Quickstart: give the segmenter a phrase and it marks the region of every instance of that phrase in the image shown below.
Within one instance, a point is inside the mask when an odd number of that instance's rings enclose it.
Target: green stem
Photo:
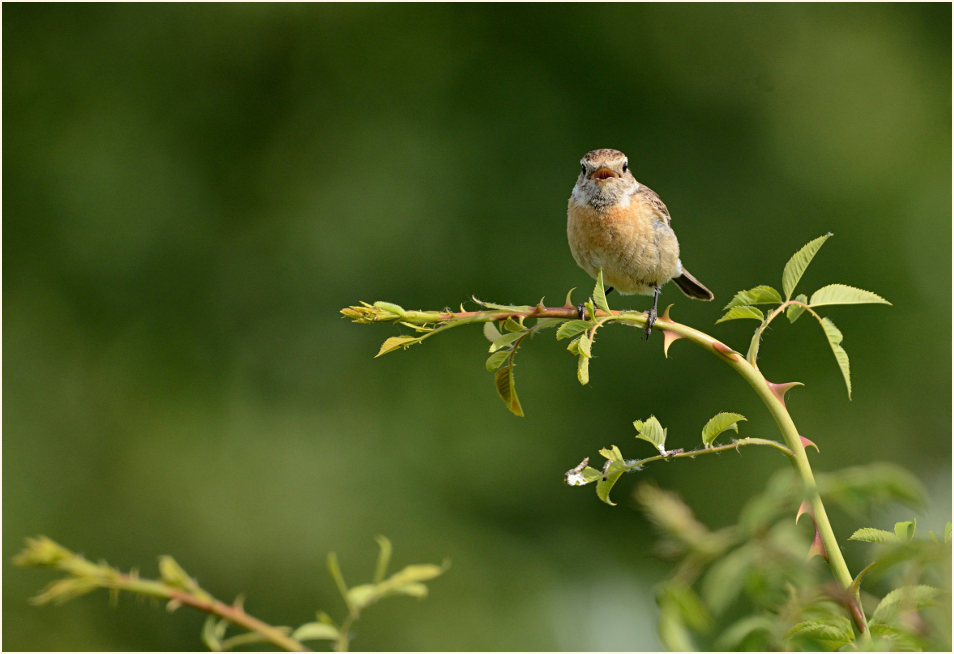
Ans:
[[[608,472],[617,472],[621,471],[628,472],[640,468],[646,464],[662,460],[668,460],[684,458],[695,458],[702,455],[718,453],[753,445],[769,446],[779,450],[791,458],[795,455],[789,448],[773,440],[754,437],[747,437],[740,439],[734,440],[729,443],[700,449],[685,451],[673,451],[650,457],[627,462],[623,467],[618,464],[611,466]]]
[[[45,537],[41,536],[34,539],[27,539],[27,547],[13,559],[17,565],[25,566],[54,568],[66,573],[66,577],[51,584],[43,592],[31,599],[33,604],[44,604],[52,601],[59,602],[84,594],[98,588],[119,592],[123,591],[168,600],[170,609],[184,604],[223,619],[253,634],[281,649],[289,651],[311,651],[301,643],[288,635],[289,628],[272,626],[246,613],[239,603],[228,605],[216,599],[189,579],[187,583],[174,585],[164,580],[141,579],[136,573],[123,573],[104,563],[94,563]],[[173,561],[172,566],[181,571]]]
[[[303,644],[287,635],[286,629],[270,625],[246,613],[241,606],[229,605],[215,599],[204,592],[190,592],[173,588],[160,581],[145,580],[122,574],[103,585],[109,588],[166,599],[175,603],[189,606],[224,619],[233,624],[250,632],[259,634],[268,642],[285,651],[310,651]]]
[[[170,599],[220,617],[250,632],[260,634],[266,641],[283,650],[304,652],[310,650],[300,642],[288,636],[285,629],[270,625],[246,613],[241,607],[229,605],[217,600],[207,601],[189,594],[173,591],[170,595]]]
[[[851,612],[858,628],[865,638],[870,637],[865,617],[860,608],[860,594],[852,585],[853,578],[847,566],[818,490],[817,484],[800,435],[784,403],[784,390],[773,390],[773,386],[762,374],[756,366],[740,354],[707,334],[673,321],[660,319],[656,324],[656,328],[665,331],[670,331],[714,353],[747,381],[765,405],[774,419],[791,454],[790,459],[805,489],[807,500],[811,506],[817,531],[825,549],[825,557],[833,574],[842,587],[850,591],[857,606],[852,608]]]
[[[343,621],[338,631],[338,637],[336,641],[335,648],[335,652],[345,652],[349,651],[349,631],[354,622],[358,617],[357,612],[349,612],[348,616]]]

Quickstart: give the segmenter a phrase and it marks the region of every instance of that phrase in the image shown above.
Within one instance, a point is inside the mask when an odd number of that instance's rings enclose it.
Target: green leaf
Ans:
[[[376,301],[373,306],[378,309],[389,312],[401,317],[405,317],[405,310],[400,306],[396,304],[383,301]]]
[[[492,343],[501,336],[501,333],[498,331],[493,322],[485,322],[483,325],[483,333],[486,339]]]
[[[740,596],[744,589],[746,581],[758,564],[759,550],[751,544],[740,547],[715,559],[703,578],[700,589],[702,597],[706,603],[716,614],[720,614]]]
[[[855,531],[847,540],[882,544],[885,543],[897,543],[899,539],[895,534],[884,530],[873,528],[862,528]]]
[[[588,321],[576,320],[565,321],[557,330],[556,335],[556,340],[562,340],[579,334],[591,327],[592,323]]]
[[[944,543],[952,543],[952,522],[947,522],[945,527],[944,538]]]
[[[595,316],[595,311],[594,304],[592,300],[593,299],[589,299],[584,302],[585,311],[584,312],[584,316],[590,316],[591,318]]]
[[[330,574],[335,582],[337,588],[349,609],[350,612],[353,608],[349,602],[348,588],[341,572],[336,553],[330,551],[327,557],[327,566]]]
[[[868,512],[873,508],[884,507],[892,503],[900,503],[917,510],[925,505],[927,494],[926,488],[918,477],[900,466],[887,463],[873,463],[859,466],[852,466],[828,473],[819,473],[817,478],[821,494],[829,502],[836,504],[845,510],[859,515]]]
[[[168,555],[163,555],[159,557],[159,570],[162,581],[168,585],[188,591],[195,591],[199,589],[198,585],[175,560],[174,558]]]
[[[763,304],[780,304],[782,300],[781,296],[777,290],[772,287],[765,285],[760,285],[751,289],[737,292],[730,302],[724,308],[724,310],[737,306]]]
[[[768,616],[756,614],[747,616],[742,618],[725,629],[719,636],[714,645],[716,651],[766,651],[769,643],[769,638],[774,628],[774,622]]]
[[[612,506],[616,506],[616,503],[609,499],[609,494],[615,484],[624,472],[623,468],[608,473],[604,480],[601,474],[600,480],[597,482],[596,493],[600,500]],[[614,464],[621,468],[625,463],[621,453],[618,447],[614,445],[610,449],[605,448],[600,450],[600,454]]]
[[[821,318],[820,323],[843,376],[847,390],[849,399],[851,398],[851,386],[849,361],[847,353],[841,345],[843,337],[841,333],[831,320],[827,318]]]
[[[582,334],[577,340],[577,349],[580,355],[590,358],[592,356],[591,352],[592,344],[592,338],[586,334]]]
[[[705,448],[709,448],[718,436],[725,431],[730,429],[738,433],[738,422],[747,420],[742,414],[729,412],[720,412],[714,416],[707,422],[702,431],[702,441]]]
[[[476,303],[485,308],[497,310],[502,310],[517,314],[518,313],[531,313],[535,308],[528,305],[505,305],[482,301],[472,295],[472,300]]]
[[[223,651],[222,642],[228,627],[228,623],[225,619],[220,620],[215,618],[215,616],[209,615],[205,622],[202,629],[201,638],[203,642],[210,651],[216,652]]]
[[[484,364],[488,372],[493,372],[499,368],[507,358],[511,355],[511,351],[509,349],[505,350],[500,350],[490,355]]]
[[[376,564],[375,573],[373,579],[374,583],[379,583],[385,578],[390,560],[392,551],[392,546],[390,540],[381,535],[376,535],[375,539],[379,547],[379,555]]]
[[[521,332],[526,329],[521,323],[522,319],[521,317],[521,321],[515,320],[511,317],[507,317],[503,324],[504,330],[510,332]]]
[[[598,273],[593,293],[593,300],[595,305],[599,308],[608,313],[612,312],[611,311],[608,305],[604,289],[602,268]]]
[[[409,584],[423,582],[431,580],[439,576],[445,572],[448,566],[446,562],[440,566],[432,564],[413,564],[407,566],[395,573],[381,584],[390,587],[398,587]]]
[[[500,336],[492,342],[488,350],[492,353],[507,347],[524,336],[528,332],[524,331],[518,332],[510,332]]]
[[[902,610],[919,610],[926,607],[936,605],[938,598],[943,594],[940,589],[925,585],[915,585],[913,586],[903,586],[890,592],[884,597],[876,608],[870,619],[870,623],[889,623],[895,620]]]
[[[657,625],[657,632],[666,650],[676,652],[688,652],[699,651],[700,647],[695,642],[690,631],[682,620],[676,608],[660,602],[660,610]]]
[[[870,632],[873,639],[871,644],[866,651],[901,652],[909,652],[941,650],[941,647],[933,647],[928,650],[925,646],[925,639],[917,632],[920,630],[912,630],[911,625],[902,624],[897,626],[869,622]]]
[[[830,284],[819,289],[813,293],[808,303],[812,307],[827,305],[835,305],[877,303],[892,304],[878,295],[869,291],[842,284]]]
[[[665,446],[667,431],[652,414],[646,421],[637,420],[632,423],[637,431],[636,438],[646,441],[653,445],[661,454],[665,455],[666,451]]]
[[[740,319],[755,319],[760,321],[764,321],[764,315],[762,311],[754,306],[735,306],[728,310],[722,317],[717,320],[715,324],[731,320]]]
[[[375,357],[376,358],[385,354],[401,348],[406,348],[421,341],[421,337],[405,336],[394,336],[385,340]]]
[[[378,585],[374,584],[360,584],[349,589],[347,595],[347,602],[349,606],[359,611],[379,600],[382,596],[382,591]]]
[[[524,414],[515,390],[513,370],[514,365],[512,361],[509,364],[498,369],[495,374],[495,385],[498,393],[511,412],[518,416],[523,417]]]
[[[564,480],[568,486],[582,486],[602,479],[602,473],[591,466],[586,465],[587,459],[582,464],[566,472]]]
[[[695,591],[689,586],[677,581],[669,581],[659,591],[658,603],[661,611],[672,611],[677,613],[684,624],[697,631],[705,631],[712,627],[712,618],[709,611]]]
[[[309,622],[298,627],[290,636],[299,642],[311,640],[334,640],[338,638],[339,634],[339,630],[334,626],[320,622]]]
[[[409,583],[389,591],[389,594],[399,594],[417,598],[419,599],[427,597],[428,592],[427,586],[421,583]]]
[[[588,367],[591,356],[592,339],[588,334],[583,333],[568,344],[567,349],[572,353],[578,356],[578,364],[577,375],[580,385],[588,385],[589,377]]]
[[[578,358],[578,367],[577,374],[578,380],[581,385],[587,385],[589,380],[589,373],[588,371],[590,359],[588,355],[581,353]]]
[[[427,588],[422,582],[430,580],[445,572],[447,565],[439,566],[431,564],[419,564],[408,566],[379,583],[358,585],[348,590],[348,603],[359,610],[385,597],[396,594],[407,595],[420,598],[427,595]]]
[[[672,602],[664,602],[658,599],[659,609],[659,615],[657,623],[657,632],[666,650],[676,652],[688,652],[699,651],[700,647],[695,642],[690,631],[682,620],[679,612]]]
[[[913,539],[916,528],[916,520],[912,521],[898,522],[894,524],[894,534],[902,541],[908,541]]]
[[[827,616],[822,618],[799,622],[787,631],[786,638],[791,638],[795,636],[805,636],[840,646],[855,640],[850,618],[839,616]]]
[[[785,266],[782,277],[782,285],[786,300],[791,298],[792,293],[803,274],[817,252],[824,243],[832,234],[828,233],[813,240],[804,246],[792,256]]]
[[[580,356],[579,346],[580,338],[575,338],[569,342],[566,349],[569,352],[575,356]]]
[[[791,304],[785,309],[786,316],[790,323],[794,323],[805,311],[805,307],[801,304]],[[799,294],[794,299],[796,302],[807,303],[807,297],[803,294]]]

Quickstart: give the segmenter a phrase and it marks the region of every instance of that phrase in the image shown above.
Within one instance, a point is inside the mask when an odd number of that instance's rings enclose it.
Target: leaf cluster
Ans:
[[[686,450],[682,448],[669,450],[666,446],[668,431],[653,414],[645,420],[634,420],[635,438],[649,443],[657,451],[657,455],[639,459],[625,459],[619,447],[615,445],[599,450],[605,461],[601,472],[588,465],[588,457],[579,465],[566,472],[564,476],[565,483],[572,486],[582,486],[596,481],[596,494],[603,502],[616,506],[609,498],[610,492],[623,473],[641,470],[645,465],[658,461],[694,457],[752,445],[765,445],[774,447],[791,456],[790,450],[780,443],[765,439],[748,437],[741,439],[734,439],[728,444],[716,446],[715,441],[722,434],[728,431],[738,432],[739,423],[748,420],[742,414],[733,412],[720,412],[708,420],[702,429],[700,449]]]
[[[443,565],[425,564],[409,565],[390,575],[387,574],[390,562],[392,547],[389,539],[379,535],[376,539],[379,551],[372,582],[349,587],[345,581],[335,553],[329,553],[327,561],[328,568],[347,608],[347,616],[338,624],[324,611],[316,613],[316,621],[303,624],[292,633],[292,637],[298,640],[328,640],[334,642],[336,651],[348,651],[350,627],[360,616],[364,609],[385,598],[395,596],[407,596],[423,599],[428,595],[428,589],[424,582],[429,581],[443,574],[449,564],[445,561]]]
[[[556,340],[571,339],[566,349],[577,358],[577,379],[582,386],[589,383],[589,365],[593,356],[592,349],[598,330],[605,324],[620,319],[610,309],[607,303],[600,270],[594,289],[592,298],[584,303],[584,313],[592,317],[588,320],[578,319],[564,320],[548,317],[537,318],[532,326],[526,326],[523,316],[516,319],[509,317],[500,322],[503,334],[491,322],[484,325],[484,335],[491,341],[490,355],[486,361],[487,370],[494,373],[496,390],[508,409],[516,415],[523,416],[523,410],[516,393],[514,374],[515,357],[519,347],[526,338],[543,329],[557,327]],[[565,307],[571,306],[572,288],[566,297]],[[481,304],[495,308],[506,308],[500,305]],[[537,308],[544,309],[542,299]],[[597,317],[597,308],[603,313]]]
[[[351,587],[346,585],[334,553],[328,555],[328,568],[348,609],[347,616],[338,624],[324,611],[318,611],[316,620],[294,628],[266,624],[245,612],[241,596],[229,605],[219,601],[206,591],[169,555],[159,558],[159,579],[141,579],[137,572],[123,573],[103,562],[93,563],[46,537],[27,539],[26,546],[13,560],[19,566],[53,568],[67,575],[51,583],[30,601],[35,604],[61,603],[101,588],[106,589],[114,596],[123,591],[167,600],[167,609],[171,611],[185,605],[209,614],[201,634],[203,643],[213,651],[225,651],[249,644],[265,642],[288,651],[306,651],[304,641],[331,641],[337,651],[348,651],[351,627],[365,608],[387,597],[396,596],[427,597],[427,587],[424,583],[441,575],[448,567],[447,562],[440,566],[429,564],[410,565],[388,576],[392,546],[387,538],[378,535],[379,553],[372,582]],[[243,633],[226,637],[231,627],[238,627]]]
[[[763,493],[748,500],[737,524],[713,531],[698,521],[676,494],[643,482],[634,494],[638,504],[660,533],[659,554],[678,560],[675,571],[657,590],[660,635],[669,650],[836,650],[846,648],[878,650],[950,650],[951,523],[941,537],[915,538],[915,522],[897,523],[892,531],[861,528],[849,540],[865,542],[878,549],[871,564],[855,578],[856,587],[877,576],[888,585],[882,593],[862,591],[862,600],[869,614],[870,640],[861,640],[850,619],[851,593],[832,584],[821,566],[805,564],[806,533],[791,521],[791,507],[802,494],[793,473],[784,470],[772,477]],[[886,484],[867,510],[888,500],[906,503],[919,492],[917,480],[912,478],[910,487],[896,494],[897,484]],[[829,473],[828,485],[844,489],[860,481],[860,476]],[[869,471],[867,486],[875,483],[885,464],[878,464]],[[908,474],[899,468],[896,479]]]
[[[829,318],[821,316],[816,310],[824,306],[874,303],[879,304],[891,304],[886,300],[872,292],[839,283],[829,284],[818,289],[809,297],[804,294],[792,296],[805,271],[821,247],[832,234],[828,233],[810,241],[791,257],[784,267],[782,275],[782,293],[769,285],[760,285],[747,290],[739,291],[724,308],[724,313],[717,323],[740,319],[753,319],[761,322],[753,335],[746,357],[752,365],[756,365],[759,346],[763,333],[775,318],[783,313],[792,324],[806,313],[813,316],[821,327],[842,374],[849,398],[851,394],[850,368],[848,356],[842,344],[844,336]],[[768,314],[758,307],[762,305],[769,305]]]

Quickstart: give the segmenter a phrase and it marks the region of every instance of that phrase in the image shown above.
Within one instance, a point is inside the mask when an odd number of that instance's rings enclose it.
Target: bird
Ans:
[[[603,148],[587,152],[580,161],[580,172],[568,201],[567,220],[567,236],[573,258],[580,267],[595,279],[601,270],[607,294],[614,290],[624,295],[635,294],[653,295],[653,304],[648,312],[644,338],[648,339],[657,317],[657,306],[661,287],[671,280],[689,297],[710,302],[714,294],[683,267],[677,238],[671,226],[670,213],[658,194],[635,179],[625,154],[617,149]],[[579,310],[581,320],[585,312]]]

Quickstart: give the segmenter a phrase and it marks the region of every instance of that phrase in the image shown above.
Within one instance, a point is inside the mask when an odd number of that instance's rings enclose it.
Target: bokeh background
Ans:
[[[633,330],[602,331],[587,388],[577,385],[574,360],[549,333],[524,347],[516,374],[525,419],[506,412],[483,365],[487,345],[478,327],[452,332],[407,351],[371,359],[395,327],[353,325],[337,314],[346,304],[384,299],[412,308],[455,307],[472,296],[507,303],[561,302],[571,286],[581,301],[593,282],[573,264],[565,238],[565,206],[582,153],[600,146],[627,151],[637,178],[659,192],[671,210],[687,266],[717,294],[715,304],[688,301],[671,285],[662,296],[676,317],[745,349],[754,322],[712,325],[735,290],[779,282],[782,266],[795,249],[824,232],[834,232],[803,280],[805,292],[836,281],[876,291],[894,305],[833,308],[826,312],[844,332],[855,385],[851,402],[821,331],[807,320],[773,327],[761,351],[768,378],[806,382],[788,397],[796,422],[822,449],[811,457],[820,471],[876,461],[897,462],[923,479],[932,500],[918,515],[920,528],[943,529],[951,503],[951,5],[943,3],[865,5],[271,5],[5,5],[3,12],[3,642],[4,649],[196,649],[204,616],[123,597],[112,608],[102,592],[59,607],[31,608],[25,601],[52,576],[9,563],[27,535],[45,534],[93,558],[154,576],[156,556],[167,552],[223,600],[245,592],[248,611],[276,624],[300,624],[321,608],[338,617],[344,610],[325,569],[326,552],[337,551],[350,584],[370,579],[379,532],[394,541],[396,564],[453,561],[426,601],[395,599],[369,610],[356,628],[356,649],[656,649],[653,586],[669,569],[653,552],[653,532],[629,496],[637,477],[620,480],[615,509],[561,483],[564,470],[613,442],[633,457],[650,451],[632,439],[631,420],[657,415],[675,446],[692,446],[704,421],[721,409],[747,414],[743,434],[775,437],[770,418],[741,380],[701,350],[677,343],[665,361],[658,337],[646,345]],[[785,462],[776,452],[751,451],[651,467],[640,476],[680,493],[712,528],[733,523],[740,507]],[[913,514],[899,507],[868,517],[883,529]],[[836,513],[835,528],[843,539],[862,523]],[[847,543],[848,562],[857,571],[865,547]],[[615,306],[644,307],[646,298],[615,298]]]

